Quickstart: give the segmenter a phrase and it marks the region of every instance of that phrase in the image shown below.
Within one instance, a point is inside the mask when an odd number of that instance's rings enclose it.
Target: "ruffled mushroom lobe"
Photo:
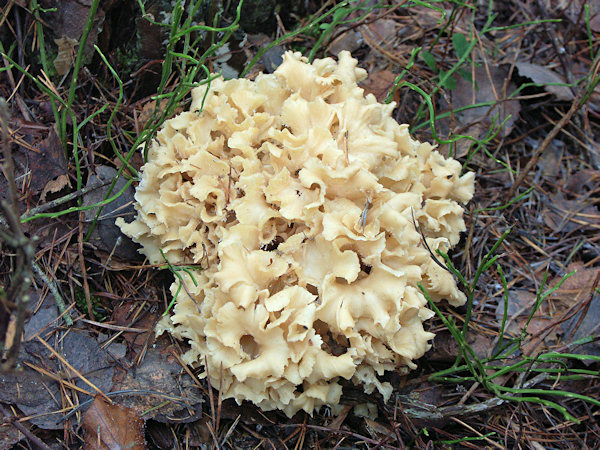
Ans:
[[[117,221],[123,232],[142,245],[141,252],[153,263],[163,263],[163,255],[173,264],[202,264],[203,271],[179,272],[186,289],[180,289],[172,315],[161,322],[159,328],[191,344],[183,359],[192,366],[204,366],[211,382],[227,398],[252,401],[265,410],[280,409],[290,416],[301,409],[311,413],[320,406],[337,404],[341,394],[340,378],[362,385],[367,393],[377,390],[387,399],[393,388],[378,378],[389,370],[409,370],[429,348],[433,334],[423,329],[423,322],[433,315],[416,283],[422,283],[434,300],[446,299],[454,306],[466,302],[451,275],[435,263],[428,250],[448,252],[465,229],[462,205],[473,196],[474,174],[461,174],[461,164],[443,156],[430,145],[410,138],[407,125],[399,125],[391,116],[395,104],[380,104],[356,84],[367,76],[348,52],[341,52],[337,62],[330,57],[309,63],[298,53],[287,52],[275,73],[258,75],[255,80],[239,79],[226,81],[220,78],[193,90],[191,109],[166,122],[151,147],[136,194],[137,217],[130,223]],[[170,287],[173,295],[178,292],[179,279]]]

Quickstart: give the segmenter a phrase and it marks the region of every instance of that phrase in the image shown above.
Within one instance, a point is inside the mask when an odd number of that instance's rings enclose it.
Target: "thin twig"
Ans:
[[[21,215],[20,219],[22,221],[35,215],[49,210],[75,199],[90,192],[106,185],[110,184],[112,180],[108,180],[100,183],[96,183],[78,190],[70,193],[64,196],[54,200],[48,202],[42,205],[36,207]]]
[[[413,218],[413,224],[415,228],[419,233],[426,248],[430,254],[435,263],[446,271],[451,272],[445,265],[440,262],[433,251],[432,251],[427,242],[426,237],[420,226],[417,221],[414,214],[414,210],[411,206],[412,220]]]
[[[108,329],[116,331],[121,331],[135,333],[146,333],[151,330],[146,329],[120,326],[84,319],[78,319],[82,322],[102,328]]]
[[[54,298],[59,311],[64,317],[65,322],[69,327],[73,325],[73,321],[69,313],[64,314],[66,310],[66,306],[58,289],[54,282],[48,278],[48,276],[44,273],[36,262],[32,260],[31,266],[36,275],[44,282],[50,291]]]
[[[0,118],[3,144],[2,149],[4,160],[2,167],[7,183],[8,193],[8,199],[0,199],[0,205],[7,228],[2,230],[2,239],[10,246],[16,250],[15,262],[13,272],[10,278],[10,285],[0,299],[3,304],[2,315],[2,329],[8,322],[8,315],[12,315],[15,324],[12,342],[5,356],[5,360],[2,364],[2,370],[12,370],[16,362],[20,347],[25,318],[26,304],[30,298],[27,293],[32,281],[32,277],[30,265],[34,257],[34,250],[30,240],[25,235],[22,229],[18,214],[18,195],[15,181],[14,166],[10,142],[8,106],[4,99],[0,99]]]
[[[30,442],[32,444],[39,449],[44,450],[50,450],[50,448],[30,431],[22,424],[20,422],[16,421],[16,417],[10,415],[4,407],[0,404],[0,413],[7,419],[9,423],[22,433]]]
[[[85,259],[83,253],[84,231],[84,213],[80,211],[79,218],[79,228],[78,251],[82,281],[85,298],[88,312],[90,319],[95,320],[91,298],[88,280],[87,279],[87,271],[85,263]]]

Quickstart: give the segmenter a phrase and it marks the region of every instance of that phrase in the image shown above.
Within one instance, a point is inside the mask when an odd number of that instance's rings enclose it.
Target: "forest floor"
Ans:
[[[0,86],[2,129],[0,307],[0,448],[257,448],[598,448],[600,444],[600,289],[600,6],[588,0],[484,0],[246,1],[241,10],[232,1],[0,0]],[[167,336],[156,338],[153,330],[170,303],[171,270],[147,264],[113,221],[131,209],[144,153],[136,150],[149,142],[165,120],[186,108],[190,89],[213,71],[231,78],[272,71],[289,48],[314,59],[349,50],[370,75],[361,86],[381,102],[395,100],[394,117],[418,139],[433,142],[443,154],[453,156],[476,175],[475,196],[465,209],[466,231],[446,262],[469,301],[456,309],[443,301],[425,327],[436,334],[432,347],[409,374],[391,373],[384,377],[395,389],[388,402],[351,384],[344,385],[341,414],[333,417],[328,408],[288,418],[279,411],[264,412],[251,404],[224,400],[180,360],[186,345]]]

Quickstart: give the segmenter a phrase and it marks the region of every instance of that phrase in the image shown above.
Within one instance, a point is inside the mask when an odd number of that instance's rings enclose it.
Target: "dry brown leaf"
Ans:
[[[330,423],[329,427],[333,430],[339,430],[342,425],[353,407],[352,405],[348,405],[344,406],[341,413]]]
[[[536,336],[545,331],[561,315],[557,311],[555,305],[547,302],[542,303],[534,313],[528,325],[527,322],[537,299],[537,294],[521,289],[514,289],[509,292],[507,314],[507,322],[505,330],[505,336],[519,336],[527,325],[527,333],[531,336]],[[556,331],[552,331],[544,336],[544,339],[531,339],[523,342],[523,349],[527,353],[533,349],[542,349],[556,343],[557,338]],[[502,323],[504,312],[504,298],[499,303],[496,309],[496,319],[498,323]]]
[[[600,323],[597,321],[600,316],[600,296],[596,293],[590,300],[588,306],[565,322],[561,323],[562,339],[565,344],[570,343],[591,336],[596,338],[600,336]],[[600,356],[600,341],[596,340],[576,347],[571,350],[575,353]],[[586,360],[585,364],[592,364],[593,360]]]
[[[399,24],[397,21],[389,19],[381,19],[366,25],[362,25],[359,29],[367,44],[375,43],[385,49],[393,49],[393,44],[398,34]]]
[[[87,449],[98,450],[118,449],[141,450],[146,448],[144,436],[144,422],[134,410],[120,405],[106,403],[100,396],[96,396],[92,405],[85,414],[82,425],[85,432],[84,437],[85,446]]]
[[[83,206],[89,206],[96,205],[108,197],[113,195],[125,188],[121,195],[103,208],[97,224],[92,233],[89,240],[98,250],[112,254],[117,257],[130,262],[138,260],[140,256],[137,251],[137,247],[131,240],[126,238],[115,224],[116,217],[123,217],[129,221],[136,214],[133,207],[134,195],[134,189],[130,186],[125,189],[127,180],[122,176],[116,180],[113,190],[109,194],[110,184],[117,176],[117,170],[109,166],[99,165],[96,169],[96,173],[91,175],[87,183],[87,187],[102,184],[99,188],[93,190],[83,195]],[[85,210],[84,215],[86,226],[92,223],[97,213],[97,208]]]
[[[535,294],[523,289],[514,289],[508,292],[507,319],[513,319],[511,324],[507,327],[506,331],[510,333],[520,333],[521,329],[517,325],[515,319],[519,317],[527,316],[530,312],[532,306],[535,302],[536,298]],[[502,299],[497,306],[495,314],[498,323],[502,322],[504,314],[504,299]]]
[[[157,100],[153,100],[148,102],[143,106],[138,118],[139,129],[143,129],[148,121],[151,119],[157,104]],[[157,113],[161,114],[168,102],[167,98],[160,100]]]
[[[427,355],[428,361],[445,362],[454,362],[459,354],[459,345],[452,335],[447,330],[436,334],[433,344],[432,350]],[[492,344],[493,338],[483,334],[469,333],[467,336],[467,342],[477,357],[483,359],[489,357],[490,350],[492,349]]]
[[[574,99],[574,95],[569,87],[562,85],[556,85],[556,83],[566,83],[565,79],[549,68],[536,64],[524,62],[518,62],[515,64],[521,76],[531,79],[534,83],[543,85],[547,91],[555,95],[558,100],[566,101],[570,101]]]
[[[67,174],[62,174],[55,179],[48,182],[41,193],[40,198],[40,202],[45,202],[46,196],[50,193],[54,193],[58,192],[68,185],[70,185],[69,178]]]
[[[22,342],[19,358],[22,368],[12,372],[0,372],[0,403],[14,404],[26,415],[31,415],[30,423],[47,430],[57,430],[70,426],[73,416],[67,421],[57,409],[56,399],[60,398],[61,384],[37,370],[43,369],[54,374],[64,373],[59,360],[37,339]],[[66,333],[59,332],[56,336],[60,343],[60,351],[66,360],[80,373],[85,374],[89,382],[93,383],[101,392],[110,392],[113,385],[114,370],[112,357],[102,348],[96,338],[87,333],[71,330]],[[36,323],[26,325],[26,336],[37,335],[45,336],[45,332],[37,333],[49,323],[54,323],[49,313],[37,318]],[[90,386],[77,376],[71,378],[66,375],[62,377],[84,391],[90,390]],[[82,393],[79,399],[84,402],[91,397]],[[54,300],[51,296],[49,301],[53,304]],[[57,306],[53,305],[55,315]]]
[[[133,332],[124,332],[123,337],[130,346],[132,351],[139,352],[146,343],[152,330],[153,325],[157,319],[158,311],[146,313],[139,319],[135,323],[135,328],[148,330],[148,332],[141,333]],[[131,323],[133,315],[139,306],[138,302],[124,302],[114,307],[113,311],[111,323],[118,326],[129,327]]]
[[[559,172],[561,168],[561,162],[563,155],[564,146],[557,143],[554,145],[550,145],[544,150],[539,159],[538,166],[540,167],[542,176],[550,181],[557,179],[559,176]]]
[[[587,307],[560,324],[562,335],[563,343],[567,344],[585,337],[600,335],[600,327],[598,323],[598,315],[600,311],[600,296],[592,290],[597,287],[597,280],[600,275],[600,268],[596,267],[587,268],[581,263],[572,263],[566,268],[567,273],[574,271],[576,272],[565,280],[560,287],[551,295],[560,309],[561,315],[576,311],[584,302],[589,302]],[[576,347],[572,351],[576,353],[600,355],[600,345],[596,342],[591,342],[583,346]],[[549,285],[554,287],[559,283],[562,277],[558,276]]]
[[[346,31],[341,34],[328,45],[327,50],[330,53],[337,56],[341,51],[346,50],[350,51],[352,53],[361,47],[363,40],[361,35],[359,31],[350,29],[351,30]]]
[[[389,440],[389,442],[395,442],[397,438],[396,437],[393,429],[375,421],[365,416],[364,420],[366,428],[373,439],[382,440]]]
[[[136,371],[127,371],[124,378],[116,382],[113,388],[115,390],[128,390],[133,392],[150,390],[155,393],[142,395],[132,394],[120,395],[119,400],[122,404],[132,408],[139,412],[146,412],[145,418],[167,423],[185,423],[197,420],[199,414],[201,414],[204,397],[202,391],[191,377],[184,370],[174,358],[170,355],[172,351],[168,346],[167,339],[161,339],[148,349],[143,360],[137,367]],[[165,403],[166,398],[173,400]]]
[[[59,36],[74,40],[79,41],[86,26],[92,2],[89,0],[44,0],[43,4],[49,13],[44,14],[45,23],[51,29],[55,36]],[[84,53],[86,58],[94,52],[94,45],[97,41],[98,35],[103,28],[103,24],[105,17],[104,10],[111,7],[110,1],[106,0],[101,2],[96,12],[93,25],[89,31],[84,49]]]
[[[388,93],[393,86],[396,76],[397,75],[388,70],[381,70],[370,75],[360,86],[365,90],[365,94],[370,93],[374,95],[380,103],[384,101]],[[397,89],[392,100],[398,102],[400,93]]]
[[[28,156],[31,180],[30,183],[30,189],[35,193],[42,191],[50,182],[59,176],[67,173],[67,165],[62,144],[55,129],[52,127],[46,139],[39,144],[39,153],[30,152]]]
[[[473,105],[491,103],[489,106],[475,106],[453,114],[456,120],[447,118],[437,121],[443,135],[450,131],[478,139],[483,138],[489,131],[492,125],[496,128],[506,121],[499,132],[499,136],[506,137],[511,133],[521,108],[518,100],[506,100],[517,88],[511,81],[505,86],[509,68],[505,66],[490,65],[486,67],[477,67],[472,74],[474,83],[472,83],[461,76],[456,76],[457,84],[451,92],[451,109],[455,110]],[[466,155],[473,142],[468,139],[461,139],[457,142],[456,155],[460,157]]]
[[[593,286],[595,278],[598,272],[599,268],[585,268],[582,263],[571,263],[566,269],[566,273],[575,272],[561,284],[560,288],[553,293],[552,297],[560,300],[566,307],[570,307],[586,299],[589,295]],[[557,276],[549,285],[552,287],[559,283],[562,277]]]
[[[64,36],[54,40],[58,47],[58,54],[54,61],[55,68],[59,76],[63,76],[69,71],[73,64],[76,52],[75,49],[78,44],[78,40]]]
[[[565,188],[570,194],[583,194],[587,191],[591,191],[600,187],[600,172],[592,169],[584,169],[571,173],[566,181]]]
[[[508,67],[491,65],[487,67],[477,67],[474,72],[474,84],[460,76],[457,79],[457,86],[452,92],[452,107],[456,109],[467,106],[491,102],[497,102],[490,106],[479,106],[467,109],[456,114],[457,119],[466,127],[480,121],[488,129],[496,115],[495,127],[505,120],[507,121],[499,133],[503,136],[507,136],[511,132],[520,112],[520,105],[518,100],[505,100],[517,87],[511,82],[509,82],[505,93],[504,88],[508,73]]]

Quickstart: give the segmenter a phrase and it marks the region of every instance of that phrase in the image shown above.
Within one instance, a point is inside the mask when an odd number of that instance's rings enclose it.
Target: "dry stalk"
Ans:
[[[2,170],[7,182],[7,197],[0,199],[1,220],[0,229],[0,240],[15,250],[14,264],[9,285],[0,292],[1,309],[0,314],[0,328],[5,340],[9,341],[7,331],[11,317],[14,322],[14,331],[11,343],[5,342],[6,346],[10,345],[4,356],[0,366],[0,370],[12,370],[16,362],[20,347],[25,317],[26,305],[29,299],[28,290],[32,281],[31,266],[34,256],[34,250],[30,240],[24,235],[19,217],[18,199],[10,141],[10,135],[8,125],[8,108],[5,100],[0,98],[0,119],[2,130],[2,148],[4,160]]]

